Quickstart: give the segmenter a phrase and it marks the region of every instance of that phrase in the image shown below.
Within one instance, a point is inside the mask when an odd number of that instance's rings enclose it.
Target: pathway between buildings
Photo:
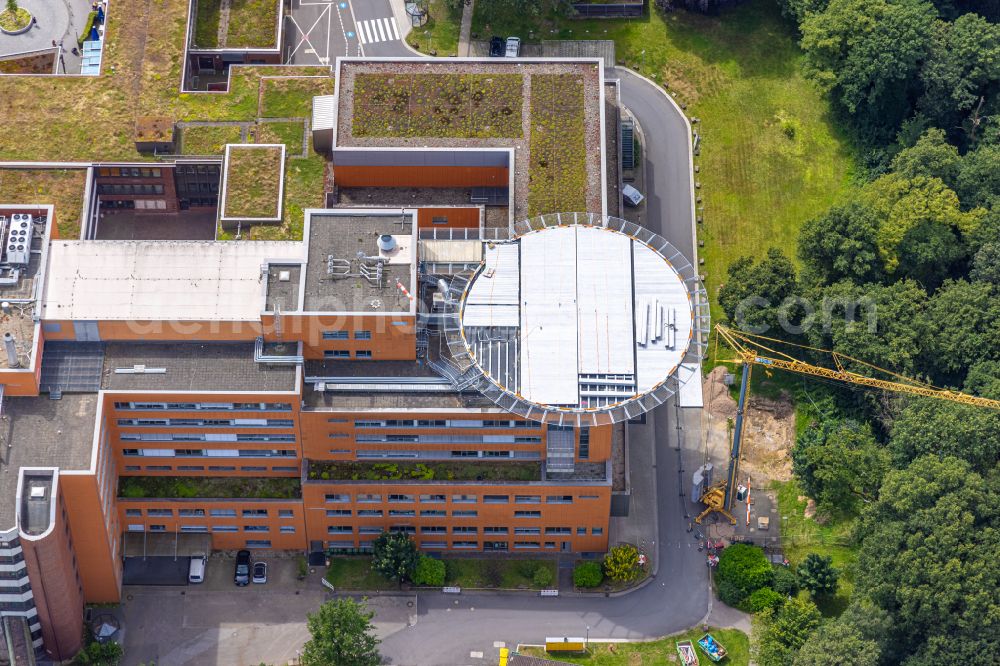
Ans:
[[[474,8],[474,0],[466,0],[463,12],[460,30],[458,49],[458,57],[466,57],[470,56],[471,33]]]

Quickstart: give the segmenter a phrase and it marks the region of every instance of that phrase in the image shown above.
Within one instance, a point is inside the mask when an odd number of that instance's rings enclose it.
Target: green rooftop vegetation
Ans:
[[[0,169],[0,204],[53,204],[59,239],[79,239],[81,230],[80,217],[83,205],[83,197],[87,171],[83,169]]]
[[[227,144],[238,143],[242,142],[242,134],[243,128],[239,125],[198,125],[183,127],[180,132],[180,152],[185,155],[196,155],[200,156],[215,155],[222,155]]]
[[[234,219],[276,219],[280,213],[280,199],[283,168],[283,152],[280,147],[272,146],[234,145],[229,147],[223,175],[224,187],[224,197],[221,203],[221,218]]]
[[[160,476],[120,476],[118,493],[119,497],[131,499],[151,498],[177,499],[182,498],[230,498],[253,499],[297,499],[301,497],[301,484],[299,478],[271,477],[183,477]]]
[[[308,476],[309,480],[317,480],[426,481],[541,481],[541,466],[539,462],[511,462],[507,461],[475,462],[429,461],[425,463],[373,463],[349,461],[310,461]]]
[[[359,73],[354,80],[352,133],[356,137],[518,138],[522,136],[523,77],[519,74],[437,74],[431,73],[403,74]]]
[[[536,74],[531,77],[531,120],[528,216],[564,211],[587,211],[587,152],[584,116],[584,82],[577,74]]]
[[[276,30],[279,0],[234,0],[226,7],[220,0],[198,0],[193,42],[194,46],[204,48],[275,48],[277,36]]]
[[[303,121],[270,121],[268,122],[260,122],[250,129],[255,143],[266,144],[284,144],[286,148],[286,155],[301,155],[303,150],[303,140],[305,129]]]
[[[323,76],[278,77],[270,75],[260,79],[261,103],[258,115],[265,118],[306,118],[311,116],[313,96],[333,94],[333,80],[327,71]]]

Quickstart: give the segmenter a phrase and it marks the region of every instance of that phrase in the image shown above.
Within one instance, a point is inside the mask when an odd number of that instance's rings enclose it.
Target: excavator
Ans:
[[[733,363],[742,365],[741,382],[726,478],[707,487],[699,499],[707,507],[694,521],[700,524],[707,515],[718,513],[735,525],[736,520],[731,513],[733,502],[736,495],[733,491],[743,492],[737,482],[744,416],[753,366],[761,366],[768,372],[773,368],[858,386],[951,401],[991,409],[1000,409],[1000,400],[994,400],[936,387],[928,383],[915,380],[843,354],[740,331],[716,324],[717,341],[723,340],[737,355],[738,359],[719,361],[723,363]],[[777,346],[795,348],[825,355],[831,359],[833,368],[819,366],[807,363],[777,349]],[[848,370],[847,365],[865,369],[891,378],[883,379]]]

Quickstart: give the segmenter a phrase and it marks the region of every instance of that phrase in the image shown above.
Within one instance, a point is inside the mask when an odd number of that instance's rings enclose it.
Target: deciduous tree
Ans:
[[[821,625],[803,644],[796,656],[795,666],[840,666],[847,664],[854,666],[878,666],[880,659],[879,646],[873,641],[866,639],[855,626],[838,620]]]
[[[785,300],[798,294],[795,266],[779,249],[771,248],[764,257],[756,262],[753,257],[742,257],[731,264],[728,269],[726,282],[719,290],[719,303],[731,323],[748,331],[780,335],[782,331],[780,316]]]
[[[762,666],[792,666],[801,647],[819,625],[821,617],[820,612],[812,601],[796,597],[788,601],[777,610],[766,610],[758,615],[753,627],[751,646],[751,653],[754,661]]]
[[[637,577],[639,569],[639,553],[637,548],[630,544],[622,544],[612,548],[604,558],[603,568],[606,575],[614,581],[625,582],[633,580]]]
[[[413,576],[419,559],[419,553],[414,542],[407,534],[400,532],[383,532],[373,541],[373,554],[372,567],[386,578],[400,584]]]
[[[836,593],[839,571],[833,567],[832,558],[828,556],[822,556],[816,553],[809,553],[797,569],[798,577],[801,585],[815,597],[828,596]]]
[[[799,437],[792,453],[794,470],[807,494],[816,500],[819,510],[825,514],[848,514],[857,513],[865,501],[875,500],[883,477],[890,467],[890,454],[875,439],[869,427],[849,421],[826,421],[818,426],[806,429]]]
[[[799,232],[798,252],[801,259],[819,281],[827,285],[847,278],[858,284],[880,280],[884,276],[876,242],[878,226],[876,217],[864,206],[856,202],[851,202],[844,205],[836,206],[806,222]]]
[[[309,614],[307,624],[312,637],[303,647],[301,662],[306,666],[378,666],[382,661],[377,648],[379,641],[373,634],[374,627],[371,622],[374,613],[367,610],[365,606],[348,597],[325,602],[315,614]]]

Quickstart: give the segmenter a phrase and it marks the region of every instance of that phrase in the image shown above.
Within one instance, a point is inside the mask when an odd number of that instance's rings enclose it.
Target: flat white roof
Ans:
[[[550,226],[523,234],[511,242],[486,248],[483,263],[466,291],[461,317],[467,346],[485,374],[504,390],[538,406],[604,410],[654,390],[677,371],[690,346],[694,316],[689,290],[680,274],[665,256],[636,238],[612,228],[584,225]],[[495,360],[512,356],[518,360],[516,373]]]
[[[55,241],[51,243],[47,284],[42,317],[49,320],[198,320],[243,321],[259,320],[265,286],[260,268],[266,261],[279,260],[301,261],[305,255],[303,242],[273,241]]]

